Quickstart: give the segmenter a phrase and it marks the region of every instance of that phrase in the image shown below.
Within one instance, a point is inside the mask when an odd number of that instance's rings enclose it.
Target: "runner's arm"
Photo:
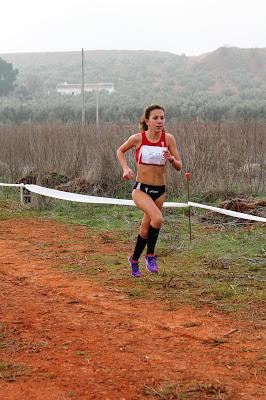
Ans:
[[[165,153],[165,158],[172,164],[173,168],[179,171],[182,169],[182,164],[181,159],[179,154],[174,136],[171,134],[167,134],[167,137],[168,149]]]
[[[129,167],[126,160],[125,153],[133,147],[135,147],[138,141],[137,134],[130,136],[129,139],[120,146],[117,151],[117,156],[120,164],[123,170],[123,179],[128,180],[132,179],[133,175],[132,171]]]

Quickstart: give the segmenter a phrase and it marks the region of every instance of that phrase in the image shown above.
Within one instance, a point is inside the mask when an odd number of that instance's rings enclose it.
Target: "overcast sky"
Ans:
[[[260,0],[40,0],[2,0],[0,8],[1,15],[0,24],[0,53],[58,51],[79,51],[82,47],[86,50],[103,49],[155,50],[168,51],[176,54],[197,55],[214,50],[225,45],[244,48],[259,47],[266,47],[266,0]]]

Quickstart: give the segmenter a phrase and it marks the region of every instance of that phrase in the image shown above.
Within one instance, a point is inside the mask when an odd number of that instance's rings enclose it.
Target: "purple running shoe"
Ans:
[[[145,258],[146,265],[148,272],[153,273],[158,273],[158,267],[156,259],[156,256],[154,255],[148,256],[150,255],[146,255]]]
[[[128,259],[131,269],[131,275],[134,277],[140,277],[141,275],[141,273],[139,267],[138,261],[134,261],[133,262],[132,257],[131,255]]]

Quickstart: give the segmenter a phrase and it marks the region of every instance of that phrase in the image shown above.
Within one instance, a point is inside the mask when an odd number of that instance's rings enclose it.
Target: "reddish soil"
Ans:
[[[92,231],[88,240],[88,230],[80,226],[71,226],[47,220],[0,220],[0,398],[4,400],[49,400],[82,399],[126,400],[151,399],[207,399],[254,400],[265,399],[265,378],[263,374],[263,341],[265,333],[261,321],[242,320],[231,314],[223,314],[211,307],[193,308],[189,306],[181,306],[175,310],[168,310],[165,304],[158,301],[131,299],[121,292],[100,285],[95,278],[79,274],[68,273],[55,268],[60,263],[73,262],[75,257],[84,258],[91,252],[115,254],[119,247]],[[168,393],[159,390],[174,382],[176,389]],[[129,280],[127,285],[135,285]]]

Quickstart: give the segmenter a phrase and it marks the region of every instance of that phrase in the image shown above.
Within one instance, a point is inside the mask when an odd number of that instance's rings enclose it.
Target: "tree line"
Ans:
[[[207,122],[230,121],[249,121],[253,120],[258,122],[266,120],[266,105],[263,103],[247,103],[240,104],[236,102],[224,103],[214,103],[210,101],[195,104],[184,101],[178,104],[169,104],[165,102],[159,102],[166,107],[166,117],[168,121],[198,121]],[[9,124],[19,124],[27,122],[38,123],[49,123],[53,122],[62,123],[81,122],[81,104],[77,102],[66,101],[66,99],[57,99],[57,101],[52,101],[40,99],[38,103],[36,99],[30,103],[8,102],[2,102],[0,106],[0,123]],[[98,114],[100,123],[133,123],[141,118],[144,109],[146,105],[152,103],[146,103],[141,106],[138,104],[129,105],[124,103],[115,102],[110,99],[110,104],[99,105],[98,110]],[[85,122],[90,124],[96,122],[96,105],[88,102],[85,107]]]

